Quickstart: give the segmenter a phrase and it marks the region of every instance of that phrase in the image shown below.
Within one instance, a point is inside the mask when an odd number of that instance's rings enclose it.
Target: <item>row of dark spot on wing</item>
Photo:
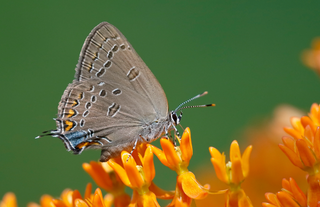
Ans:
[[[120,37],[116,30],[108,25],[104,25],[88,36],[91,37],[87,40],[80,57],[79,68],[76,70],[79,70],[78,80],[84,80],[89,79],[95,77],[99,78],[103,78],[103,76],[108,69],[111,68],[114,63],[113,59],[117,52],[122,51],[131,50],[130,46],[123,37]],[[131,80],[135,79],[139,74],[139,70],[134,67],[123,69],[127,71],[127,77]]]
[[[92,95],[99,86],[103,86],[105,83],[100,82],[95,85],[88,85],[84,92],[73,88],[74,87],[69,87],[70,89],[67,97],[62,101],[65,106],[62,114],[56,119],[57,123],[59,129],[55,135],[59,135],[59,136],[65,143],[67,149],[72,149],[76,153],[80,153],[83,149],[79,152],[79,147],[81,143],[85,143],[88,145],[83,145],[82,148],[87,147],[94,147],[95,144],[103,145],[102,139],[104,143],[108,143],[112,142],[109,138],[105,137],[94,137],[94,131],[91,129],[86,127],[87,129],[84,128],[85,124],[85,118],[89,115],[89,111],[99,98],[103,98],[107,96],[107,92],[102,88],[98,94],[99,95]],[[114,117],[119,110],[121,106],[113,102],[108,109],[107,116]],[[121,95],[122,91],[117,88],[113,90],[112,89],[111,94],[115,96]],[[76,108],[80,106],[84,104],[84,111],[81,115]],[[90,94],[91,96],[87,102],[83,99]],[[76,116],[81,116],[79,123],[72,118],[80,119]],[[79,128],[75,127],[79,126]]]
[[[72,94],[74,89],[70,89],[69,96],[64,100],[65,104],[63,112],[60,117],[60,118],[65,119],[63,124],[64,126],[63,130],[66,131],[71,131],[75,128],[77,124],[76,122],[69,119],[70,118],[74,118],[78,116],[79,114],[78,110],[76,109],[80,104],[80,102],[84,104],[84,111],[82,114],[83,119],[80,120],[79,125],[81,127],[83,127],[85,123],[85,118],[89,115],[89,111],[96,102],[97,102],[98,98],[103,98],[107,96],[107,93],[105,89],[101,89],[98,94],[98,96],[96,95],[91,95],[90,100],[86,102],[84,101],[83,101],[85,94],[89,94],[90,93],[78,92],[78,94]],[[108,109],[107,116],[113,117],[120,109],[120,105],[114,103],[110,105]],[[118,88],[115,89],[111,91],[112,95],[117,96],[121,95],[122,91]],[[86,92],[90,92],[91,94],[94,92],[95,88],[93,85],[90,85]]]

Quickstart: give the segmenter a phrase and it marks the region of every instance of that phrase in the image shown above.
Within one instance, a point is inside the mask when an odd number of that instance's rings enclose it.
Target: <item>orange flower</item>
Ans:
[[[320,38],[315,38],[312,44],[312,48],[303,52],[302,59],[305,65],[309,67],[315,71],[319,74],[320,74]]]
[[[30,203],[29,202],[28,207],[111,207],[111,206],[113,202],[113,198],[111,194],[108,194],[103,198],[101,190],[98,187],[93,195],[92,193],[91,195],[92,185],[89,183],[86,188],[85,193],[83,198],[78,190],[73,191],[69,189],[64,190],[61,195],[60,199],[56,199],[49,195],[43,195],[40,200],[40,205],[36,203]]]
[[[308,206],[316,206],[318,201],[320,200],[320,161],[320,125],[319,127],[320,119],[320,108],[318,104],[313,104],[310,111],[309,116],[303,116],[301,119],[294,117],[290,120],[293,128],[285,128],[284,130],[293,137],[283,137],[283,144],[279,144],[280,149],[282,150],[294,165],[298,167],[307,172],[308,172],[308,176],[307,180],[309,185],[307,202]]]
[[[214,166],[217,176],[219,179],[232,187],[238,188],[238,187],[248,175],[249,171],[249,160],[252,149],[252,146],[248,146],[245,151],[241,157],[239,146],[236,140],[234,140],[231,145],[230,148],[230,160],[226,165],[225,162],[225,157],[224,153],[221,154],[216,148],[212,147],[209,148],[210,153],[212,157],[211,161]]]
[[[92,177],[97,184],[99,186],[111,194],[109,196],[113,198],[115,207],[120,206],[125,206],[129,205],[130,201],[130,197],[129,195],[125,193],[125,186],[121,180],[111,167],[109,165],[107,162],[102,162],[104,163],[91,161],[90,164],[86,163],[82,165],[84,170]]]
[[[186,128],[183,134],[180,142],[180,146],[174,146],[170,140],[163,138],[160,141],[163,150],[161,150],[155,146],[149,145],[152,149],[153,153],[157,156],[162,163],[163,164],[173,170],[178,174],[175,195],[173,201],[167,206],[190,206],[193,199],[202,199],[206,197],[209,192],[209,186],[202,186],[196,179],[194,174],[187,169],[188,166],[193,153],[190,130],[189,128]]]
[[[245,192],[241,188],[241,184],[248,175],[249,171],[249,160],[252,149],[252,146],[248,146],[245,151],[241,157],[240,149],[237,141],[233,141],[230,147],[230,160],[228,163],[224,163],[226,159],[224,153],[221,154],[216,148],[212,147],[208,148],[212,157],[211,161],[214,167],[218,178],[223,182],[229,185],[230,189],[227,192],[226,202],[227,206],[252,206],[250,199],[246,196]]]
[[[266,200],[264,195],[267,189],[271,192],[277,192],[281,187],[281,180],[288,175],[295,178],[295,180],[302,189],[306,189],[307,184],[305,181],[305,172],[291,164],[285,154],[277,147],[282,136],[286,134],[283,130],[284,127],[290,125],[290,117],[295,116],[302,116],[303,112],[289,105],[280,105],[274,110],[273,115],[263,118],[257,123],[242,130],[244,132],[239,134],[239,136],[244,138],[244,143],[249,143],[255,148],[250,155],[250,170],[249,175],[241,185],[241,187],[250,198],[253,206],[261,206],[261,203]],[[225,183],[221,182],[217,177],[212,175],[214,169],[209,169],[209,166],[203,165],[199,170],[199,182],[206,182],[216,189],[222,189],[225,187]],[[196,200],[197,207],[206,207],[213,203],[217,206],[224,206],[225,202],[225,197],[221,196],[209,196],[205,200]]]
[[[14,193],[9,192],[7,193],[3,196],[2,202],[1,200],[0,202],[0,207],[17,207],[17,203],[16,198]]]
[[[304,116],[300,119],[296,117],[291,118],[291,123],[294,128],[283,128],[287,133],[293,137],[282,137],[283,144],[279,144],[280,149],[283,151],[294,165],[309,173],[309,175],[313,175],[319,173],[320,145],[320,109],[318,104],[313,104],[311,108],[311,113],[309,113],[309,116]]]
[[[139,155],[135,156],[136,160],[126,151],[122,151],[121,155],[122,165],[118,163],[113,159],[108,161],[109,165],[113,168],[120,178],[125,185],[133,189],[133,196],[129,207],[138,206],[159,206],[156,197],[164,199],[169,199],[173,197],[173,193],[162,190],[155,185],[152,181],[155,175],[155,171],[153,159],[153,155],[151,147],[147,147],[144,151],[138,151]],[[136,164],[139,163],[139,165]]]
[[[265,202],[262,205],[265,207],[304,207],[308,206],[307,203],[307,197],[299,187],[293,178],[288,179],[290,180],[284,179],[282,181],[282,190],[280,191],[276,194],[270,193],[266,193],[265,196],[269,203]]]

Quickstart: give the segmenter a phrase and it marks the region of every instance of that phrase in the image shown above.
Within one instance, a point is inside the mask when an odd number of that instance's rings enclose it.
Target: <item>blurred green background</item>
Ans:
[[[58,197],[64,188],[78,189],[83,192],[86,184],[93,181],[82,169],[81,163],[99,159],[100,151],[86,151],[79,156],[73,155],[65,150],[62,142],[56,138],[47,137],[37,140],[33,139],[43,131],[55,128],[55,122],[51,119],[56,117],[58,103],[67,84],[72,82],[79,53],[86,36],[100,22],[107,21],[116,26],[127,38],[158,79],[167,95],[171,110],[183,101],[206,90],[210,93],[192,104],[216,103],[217,107],[202,109],[188,109],[184,111],[182,126],[191,128],[194,151],[189,170],[195,171],[200,166],[206,165],[212,169],[208,147],[214,146],[223,151],[228,151],[231,140],[239,138],[243,128],[260,117],[268,116],[278,104],[287,103],[308,111],[313,102],[319,102],[319,77],[302,65],[300,58],[301,52],[309,47],[313,38],[320,35],[320,1],[314,1],[263,1],[121,1],[38,1],[3,1],[0,8],[1,24],[0,48],[1,64],[1,126],[0,163],[0,197],[10,190],[17,195],[19,207],[31,201],[39,202],[40,196],[46,193]],[[157,162],[155,183],[167,189],[173,189],[175,185],[175,174]]]

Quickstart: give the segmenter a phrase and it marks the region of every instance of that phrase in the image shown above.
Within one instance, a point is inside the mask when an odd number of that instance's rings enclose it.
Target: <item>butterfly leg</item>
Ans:
[[[173,140],[174,142],[174,146],[176,146],[176,142],[177,136],[180,140],[180,136],[179,132],[176,127],[172,124],[172,126],[174,129],[174,136]]]
[[[137,138],[132,149],[129,156],[128,157],[126,161],[127,163],[129,159],[132,155],[132,154],[134,151],[136,147],[138,139]],[[139,136],[142,138],[142,137],[140,134]]]

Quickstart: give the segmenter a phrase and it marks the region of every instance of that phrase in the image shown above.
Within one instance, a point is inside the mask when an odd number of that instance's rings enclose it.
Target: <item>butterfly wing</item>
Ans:
[[[160,84],[149,68],[147,66],[124,36],[116,27],[106,22],[102,22],[93,29],[87,38],[82,48],[76,70],[75,79],[79,81],[90,79],[95,76],[99,76],[109,69],[114,68],[121,78],[121,84],[135,89],[139,93],[143,93],[160,116],[166,116],[168,109],[168,105],[166,96]],[[99,78],[109,80],[107,76]]]
[[[160,119],[166,118],[168,113],[168,103],[164,92],[158,81],[127,40],[114,26],[104,21],[94,28],[87,38],[82,48],[76,70],[75,80],[68,86],[63,95],[58,107],[57,130],[53,133],[63,140],[68,150],[72,150],[75,153],[81,153],[84,148],[96,148],[103,149],[103,155],[101,159],[105,161],[112,157],[117,156],[123,149],[130,150],[136,140],[141,141],[140,135],[144,125]]]

